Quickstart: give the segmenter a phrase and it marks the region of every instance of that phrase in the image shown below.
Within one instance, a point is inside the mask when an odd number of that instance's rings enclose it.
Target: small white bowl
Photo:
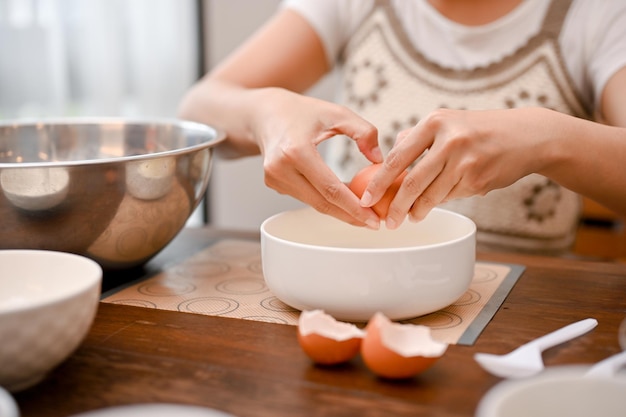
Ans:
[[[376,231],[350,225],[308,207],[278,214],[264,221],[261,227],[261,241],[263,273],[268,287],[280,300],[299,310],[323,310],[337,319],[367,322],[377,311],[394,320],[407,319],[434,312],[453,303],[469,288],[474,272],[476,226],[472,220],[456,213],[441,209],[434,209],[423,221],[415,223],[406,221],[397,230],[389,230],[384,227]]]
[[[233,415],[217,410],[206,407],[182,404],[166,403],[149,403],[145,404],[134,404],[108,407],[74,415],[71,417],[145,417],[147,416],[154,417],[235,417]]]
[[[97,310],[101,290],[102,268],[94,261],[78,255],[60,252],[39,250],[0,250],[0,385],[13,393],[37,384],[54,368],[66,359],[79,345],[87,334]]]
[[[19,417],[20,414],[18,406],[11,394],[1,387],[0,388],[0,417]]]
[[[476,417],[553,417],[557,416],[578,417],[623,417],[626,413],[626,376],[620,373],[614,377],[585,377],[583,373],[590,368],[586,366],[557,366],[546,370],[537,376],[529,378],[503,381],[494,386],[481,400],[476,411]]]

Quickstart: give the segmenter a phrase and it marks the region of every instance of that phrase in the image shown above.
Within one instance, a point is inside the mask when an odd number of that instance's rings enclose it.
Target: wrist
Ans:
[[[573,145],[579,133],[577,131],[579,119],[556,111],[544,108],[527,108],[521,116],[523,120],[528,121],[521,127],[532,143],[531,150],[532,154],[528,159],[531,164],[529,172],[537,173],[550,177],[571,163]]]

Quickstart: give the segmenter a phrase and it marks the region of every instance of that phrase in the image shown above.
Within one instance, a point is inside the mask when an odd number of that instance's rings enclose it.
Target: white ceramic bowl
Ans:
[[[20,413],[17,404],[11,394],[1,387],[0,388],[0,417],[19,417]]]
[[[196,406],[183,404],[163,403],[149,403],[147,404],[134,404],[108,407],[74,415],[71,417],[167,417],[234,417],[233,415],[213,409],[200,406]]]
[[[584,366],[557,366],[546,370],[537,376],[529,378],[503,381],[496,385],[482,398],[476,411],[476,417],[554,417],[558,416],[577,417],[622,417],[626,415],[626,375],[621,373],[613,377],[585,377],[584,373],[590,367]]]
[[[97,310],[101,290],[102,268],[94,261],[78,255],[60,252],[39,250],[0,250],[0,385],[12,392],[23,390],[41,381],[46,374],[66,359],[79,345],[87,334]]]
[[[397,230],[389,230],[384,227],[377,231],[353,226],[307,207],[278,214],[264,221],[261,227],[261,241],[263,273],[268,287],[280,300],[299,310],[321,309],[338,319],[353,321],[367,321],[378,311],[395,320],[411,318],[433,312],[452,304],[468,289],[474,272],[476,227],[473,221],[461,215],[441,209],[434,209],[423,221],[416,223],[406,221]]]

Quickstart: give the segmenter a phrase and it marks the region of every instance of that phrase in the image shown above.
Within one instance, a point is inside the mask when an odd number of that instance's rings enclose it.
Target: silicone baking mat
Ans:
[[[260,242],[230,239],[221,241],[201,251],[178,264],[166,268],[161,273],[103,294],[103,302],[138,306],[142,307],[278,323],[297,326],[299,312],[277,299],[265,285],[262,272]],[[496,312],[524,270],[522,265],[476,262],[473,280],[468,291],[453,304],[437,312],[402,322],[426,325],[431,328],[433,338],[451,344],[472,345]]]

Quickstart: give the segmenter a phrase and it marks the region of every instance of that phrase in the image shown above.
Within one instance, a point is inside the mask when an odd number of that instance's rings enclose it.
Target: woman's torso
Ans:
[[[489,24],[475,27],[464,26],[451,21],[441,15],[424,0],[410,1],[368,1],[371,10],[348,1],[340,2],[345,8],[334,17],[353,22],[335,26],[344,32],[334,34],[335,39],[349,39],[333,46],[333,40],[326,39],[327,50],[337,50],[342,71],[342,81],[338,101],[355,110],[379,128],[379,140],[385,154],[390,149],[398,131],[410,127],[435,108],[480,109],[543,106],[580,117],[588,117],[594,93],[581,94],[585,84],[576,80],[563,57],[563,48],[567,49],[573,62],[580,62],[585,52],[582,46],[573,56],[568,44],[573,38],[564,37],[568,22],[572,26],[572,11],[569,0],[552,3],[540,0],[527,0],[512,12]],[[478,243],[484,250],[492,247],[545,252],[558,252],[566,249],[572,244],[580,210],[580,199],[576,194],[559,186],[546,178],[533,174],[502,190],[495,190],[484,196],[453,201],[443,206],[470,216],[478,225]],[[343,138],[331,141],[328,151],[328,163],[343,180],[347,181],[368,162],[358,151],[351,140]]]

